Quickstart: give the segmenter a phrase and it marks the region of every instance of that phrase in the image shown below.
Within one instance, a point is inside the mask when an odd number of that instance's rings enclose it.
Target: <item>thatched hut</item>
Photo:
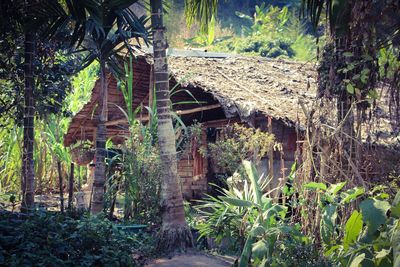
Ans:
[[[202,138],[205,143],[215,141],[215,132],[229,124],[239,122],[273,133],[277,142],[281,143],[284,153],[272,152],[258,165],[260,170],[275,177],[282,177],[282,167],[288,169],[296,159],[296,149],[299,153],[299,135],[307,119],[303,108],[310,108],[316,96],[316,82],[317,74],[313,65],[280,60],[251,57],[239,57],[215,53],[175,51],[169,58],[171,76],[170,83],[171,88],[177,86],[184,90],[172,96],[172,103],[182,102],[187,104],[174,105],[174,110],[181,118],[185,124],[189,125],[196,121],[202,124]],[[191,198],[207,191],[207,184],[215,175],[212,166],[198,153],[191,153],[181,158],[178,165],[183,191],[186,198]],[[73,119],[64,140],[65,147],[82,140],[95,141],[98,111],[96,109],[100,85],[99,80],[94,87],[91,99]],[[107,78],[108,88],[108,106],[107,137],[112,139],[115,144],[122,143],[128,132],[127,121],[118,106],[125,108],[123,95],[117,87],[117,81],[111,75]],[[151,105],[153,97],[152,58],[144,54],[134,59],[134,100],[133,107]],[[148,115],[143,108],[143,113],[139,114],[141,120],[146,120]],[[192,95],[199,103],[187,103],[193,100]],[[190,95],[184,92],[189,91]]]

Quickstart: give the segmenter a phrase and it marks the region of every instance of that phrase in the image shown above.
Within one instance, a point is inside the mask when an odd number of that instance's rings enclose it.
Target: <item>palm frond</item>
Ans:
[[[199,23],[200,29],[201,34],[208,34],[214,27],[214,23],[216,15],[217,17],[217,12],[218,0],[185,0],[185,14],[188,27],[192,25],[196,22]]]

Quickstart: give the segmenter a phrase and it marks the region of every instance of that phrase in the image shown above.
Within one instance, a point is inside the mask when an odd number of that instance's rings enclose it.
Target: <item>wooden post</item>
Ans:
[[[274,175],[273,164],[274,160],[273,159],[273,148],[271,148],[269,152],[268,150],[269,167],[269,173],[270,179],[274,179]],[[272,119],[269,115],[268,118],[268,133],[272,134]]]
[[[57,165],[59,180],[59,186],[60,204],[60,210],[63,214],[64,210],[64,204],[63,187],[63,179],[62,174],[61,163],[58,159],[57,164]]]
[[[70,170],[69,183],[69,187],[68,204],[68,209],[72,210],[73,201],[74,181],[74,164],[75,163],[71,162]]]

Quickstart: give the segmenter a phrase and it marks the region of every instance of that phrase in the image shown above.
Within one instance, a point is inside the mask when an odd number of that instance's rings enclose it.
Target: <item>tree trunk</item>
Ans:
[[[182,249],[193,246],[193,239],[189,228],[185,219],[183,200],[180,183],[177,171],[177,166],[175,137],[169,107],[170,98],[169,91],[169,77],[166,53],[167,43],[164,37],[163,14],[162,0],[151,0],[151,19],[153,31],[154,67],[154,78],[156,94],[156,102],[158,118],[158,140],[160,151],[162,179],[161,186],[161,200],[162,226],[159,235],[158,248],[168,251]]]
[[[62,174],[61,161],[57,160],[57,166],[59,181],[59,186],[60,204],[60,210],[63,214],[64,210],[64,202],[63,185],[63,179]]]
[[[99,117],[99,121],[97,127],[96,146],[95,161],[95,169],[92,193],[91,208],[91,213],[96,214],[102,211],[104,206],[104,195],[105,173],[105,155],[106,133],[106,128],[105,123],[107,120],[107,99],[108,95],[106,81],[105,65],[103,61],[100,63],[101,67],[101,71],[100,75],[101,83],[101,87],[99,97],[99,105],[101,112]]]
[[[68,204],[68,209],[71,210],[72,210],[73,201],[74,185],[74,164],[75,163],[71,162],[70,171],[69,181]]]
[[[24,96],[25,100],[24,115],[24,135],[23,148],[22,171],[22,209],[27,210],[33,208],[34,204],[35,183],[34,174],[34,162],[33,158],[34,142],[34,103],[33,92],[34,88],[33,67],[33,61],[35,50],[35,38],[33,33],[27,32],[25,35],[25,53],[24,57],[25,61],[24,64],[25,86]]]

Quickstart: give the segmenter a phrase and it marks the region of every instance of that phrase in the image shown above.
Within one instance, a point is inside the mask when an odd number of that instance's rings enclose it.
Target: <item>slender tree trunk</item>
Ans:
[[[22,209],[27,210],[33,208],[34,204],[35,185],[33,152],[34,148],[34,101],[33,92],[34,88],[33,67],[33,61],[35,50],[35,38],[33,33],[27,32],[25,35],[25,61],[24,65],[25,85],[25,89],[24,96],[25,100],[24,115],[24,135],[23,148],[22,171]]]
[[[68,209],[72,210],[73,201],[74,185],[74,164],[75,163],[71,162],[70,170],[69,183],[68,201]]]
[[[100,72],[101,85],[99,97],[99,106],[101,109],[101,113],[99,117],[99,121],[97,127],[96,146],[95,161],[95,169],[92,193],[91,209],[91,213],[94,214],[98,213],[102,211],[104,206],[104,195],[105,173],[105,155],[106,133],[106,128],[105,123],[107,120],[107,99],[108,95],[106,81],[105,65],[103,61],[100,63],[101,67],[101,74]]]
[[[57,160],[57,166],[59,181],[59,186],[60,204],[60,210],[63,214],[64,210],[64,202],[63,185],[63,179],[62,174],[61,161]]]
[[[162,0],[151,0],[151,19],[153,30],[154,70],[154,79],[156,91],[156,102],[158,118],[158,141],[160,149],[162,179],[161,190],[161,200],[162,226],[159,235],[158,247],[168,251],[185,248],[193,246],[193,239],[189,228],[185,219],[183,200],[180,183],[177,171],[177,166],[175,136],[172,123],[169,107],[170,98],[169,91],[169,77],[166,53],[167,43],[164,37],[163,13]]]

